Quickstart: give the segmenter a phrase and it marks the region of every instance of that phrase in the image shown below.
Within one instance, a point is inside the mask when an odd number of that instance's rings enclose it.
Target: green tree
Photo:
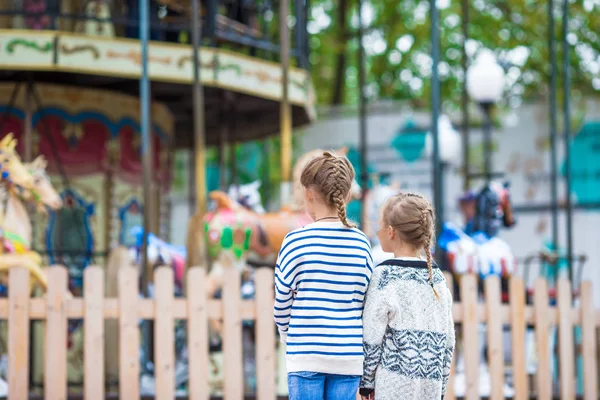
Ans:
[[[364,2],[363,20],[366,27],[364,41],[368,67],[367,86],[366,91],[371,100],[384,99],[408,100],[416,106],[429,106],[430,98],[431,53],[429,0],[380,0],[376,2]],[[524,101],[546,94],[549,73],[548,28],[547,4],[545,0],[500,0],[492,2],[481,0],[470,0],[468,38],[465,46],[469,63],[479,48],[486,47],[492,49],[507,72],[507,89],[504,106],[517,107]],[[358,24],[356,0],[313,0],[309,22],[312,73],[320,104],[355,104],[357,100],[357,47],[356,32]],[[569,33],[572,95],[573,100],[600,95],[600,38],[597,29],[600,25],[600,0],[571,0]],[[444,110],[451,111],[458,109],[464,73],[461,66],[463,45],[461,1],[437,0],[440,16],[441,46],[439,67]],[[556,42],[559,73],[562,68],[562,47],[561,43],[562,17],[561,2],[555,1]]]

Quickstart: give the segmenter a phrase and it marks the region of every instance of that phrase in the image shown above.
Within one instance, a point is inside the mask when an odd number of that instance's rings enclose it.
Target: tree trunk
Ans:
[[[331,105],[336,105],[343,104],[344,100],[345,77],[347,38],[348,34],[346,21],[348,0],[340,0],[337,14],[338,36],[338,44],[340,48],[339,52],[337,54],[336,65],[334,75],[334,82],[331,100]]]

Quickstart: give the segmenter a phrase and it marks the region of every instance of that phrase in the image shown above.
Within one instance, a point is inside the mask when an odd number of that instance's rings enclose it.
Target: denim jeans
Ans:
[[[312,372],[296,372],[288,374],[289,400],[355,400],[360,382],[360,376],[337,375]]]

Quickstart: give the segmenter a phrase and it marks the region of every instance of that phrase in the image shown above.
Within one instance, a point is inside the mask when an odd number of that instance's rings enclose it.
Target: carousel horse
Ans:
[[[265,210],[262,204],[262,199],[259,190],[261,185],[261,181],[255,181],[250,183],[241,185],[235,184],[230,186],[228,190],[228,197],[234,200],[241,205],[246,208],[259,214],[264,214]]]
[[[56,210],[62,206],[62,200],[53,187],[45,171],[47,164],[43,157],[39,157],[29,164],[22,164],[15,150],[16,141],[10,133],[0,141],[0,160],[2,173],[3,191],[3,208],[1,213],[2,243],[0,258],[0,272],[4,276],[3,283],[7,282],[6,277],[9,269],[16,266],[24,267],[28,269],[33,278],[31,284],[32,290],[36,283],[44,292],[47,287],[47,280],[45,274],[41,268],[41,257],[36,253],[29,250],[32,238],[29,214],[20,198],[34,203],[39,211],[45,211],[45,207]],[[33,330],[34,340],[32,353],[43,343],[43,334],[36,325]],[[6,336],[7,331],[3,325],[0,329],[0,354],[5,353]]]
[[[62,206],[62,201],[54,189],[45,173],[46,162],[41,156],[30,164],[23,165],[15,150],[16,141],[10,133],[0,141],[0,160],[2,171],[2,179],[5,184],[4,187],[0,225],[2,229],[2,254],[0,254],[0,273],[6,272],[12,267],[18,265],[27,268],[30,272],[33,278],[32,284],[37,283],[45,290],[47,286],[46,277],[41,268],[41,258],[39,254],[30,250],[32,240],[31,223],[28,211],[23,203],[22,199],[32,202],[41,210],[46,206],[55,210]]]

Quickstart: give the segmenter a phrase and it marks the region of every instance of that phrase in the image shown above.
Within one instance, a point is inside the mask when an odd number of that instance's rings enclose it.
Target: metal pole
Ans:
[[[303,39],[304,21],[304,7],[303,0],[295,0],[295,14],[296,18],[295,31],[295,47],[297,63],[300,68],[305,68],[305,60],[303,48],[304,38]]]
[[[570,64],[569,45],[567,37],[569,30],[568,24],[569,22],[569,0],[563,0],[563,51],[564,109],[564,135],[565,157],[566,200],[566,218],[567,240],[567,255],[569,279],[573,283],[573,248],[572,225],[571,177],[570,133],[571,128],[570,111]]]
[[[220,124],[219,152],[219,183],[220,189],[226,191],[227,189],[226,147],[228,140],[228,136],[229,124],[226,123],[227,119],[228,107],[228,103],[227,96],[224,95],[222,100],[219,125]]]
[[[194,129],[195,184],[196,192],[196,211],[197,215],[201,215],[205,213],[207,209],[206,184],[206,174],[205,170],[206,164],[206,158],[204,116],[204,102],[203,91],[200,79],[200,40],[201,28],[199,0],[192,0],[192,33],[193,55],[194,70],[193,83],[193,107]]]
[[[139,34],[141,45],[141,57],[142,59],[140,85],[140,106],[142,146],[143,182],[143,232],[141,262],[141,280],[142,292],[145,297],[149,296],[148,240],[148,236],[150,228],[150,217],[152,210],[151,206],[152,160],[150,106],[150,85],[148,75],[148,55],[149,23],[150,19],[149,12],[148,1],[140,0],[139,5],[140,22],[139,29]],[[151,341],[151,327],[147,320],[142,326],[143,344],[144,354],[147,361],[153,359],[151,352],[153,347]],[[145,365],[141,366],[144,370]]]
[[[492,142],[491,133],[492,135],[491,109],[492,103],[482,103],[481,106],[484,112],[484,149],[484,173],[486,185],[489,185],[491,181],[493,173],[492,170]]]
[[[280,124],[281,146],[281,174],[282,178],[281,189],[281,204],[287,204],[291,195],[291,178],[292,156],[292,120],[288,89],[289,81],[290,43],[289,30],[287,20],[289,13],[289,0],[280,0],[280,49],[281,53],[282,83],[282,97],[280,105]]]
[[[150,106],[150,85],[148,75],[148,51],[149,29],[149,19],[150,21],[148,2],[141,0],[139,4],[140,23],[139,28],[139,33],[141,45],[141,57],[142,59],[140,85],[140,103],[141,125],[142,147],[143,181],[144,213],[143,223],[144,232],[142,244],[142,277],[141,282],[143,294],[148,295],[148,283],[149,281],[147,263],[147,247],[148,243],[147,239],[150,228],[152,170]]]
[[[302,27],[304,36],[304,45],[303,49],[306,62],[305,68],[310,71],[310,61],[309,57],[310,53],[310,46],[308,30],[308,24],[310,5],[310,0],[305,0],[304,15],[304,26]]]
[[[431,106],[432,110],[431,119],[431,131],[433,142],[433,157],[432,161],[433,167],[433,192],[434,204],[436,215],[436,238],[440,234],[444,218],[443,186],[442,165],[439,152],[439,138],[438,127],[440,100],[440,86],[438,70],[439,58],[439,31],[438,22],[439,16],[435,0],[430,0],[431,20],[432,67],[431,88]],[[441,254],[436,242],[436,257],[441,264]]]
[[[33,141],[33,128],[32,124],[33,108],[32,90],[33,84],[31,75],[29,75],[25,93],[25,110],[24,133],[24,147],[23,162],[31,162],[33,159],[32,149]]]
[[[558,252],[559,245],[558,238],[558,188],[557,181],[558,177],[557,172],[557,118],[556,101],[557,81],[556,76],[557,66],[557,62],[555,44],[555,24],[553,11],[554,7],[554,0],[548,0],[548,40],[550,63],[549,94],[550,132],[551,160],[551,203],[552,217],[551,221],[552,225],[552,243],[554,252]],[[556,263],[555,267],[559,266]]]
[[[364,229],[367,217],[366,212],[366,197],[368,190],[367,151],[367,100],[365,96],[366,75],[365,66],[365,57],[363,41],[364,29],[362,17],[363,0],[359,0],[358,8],[358,63],[359,83],[358,87],[359,93],[359,140],[360,162],[360,169],[361,201],[361,217],[360,226]]]
[[[462,138],[463,140],[462,145],[463,167],[464,174],[463,189],[465,192],[470,189],[470,172],[469,149],[469,111],[468,106],[469,98],[466,86],[466,79],[468,66],[467,59],[466,44],[469,36],[469,32],[468,28],[469,24],[469,0],[462,0],[462,23],[463,39],[461,64],[464,76],[462,86],[461,104],[462,112]]]

